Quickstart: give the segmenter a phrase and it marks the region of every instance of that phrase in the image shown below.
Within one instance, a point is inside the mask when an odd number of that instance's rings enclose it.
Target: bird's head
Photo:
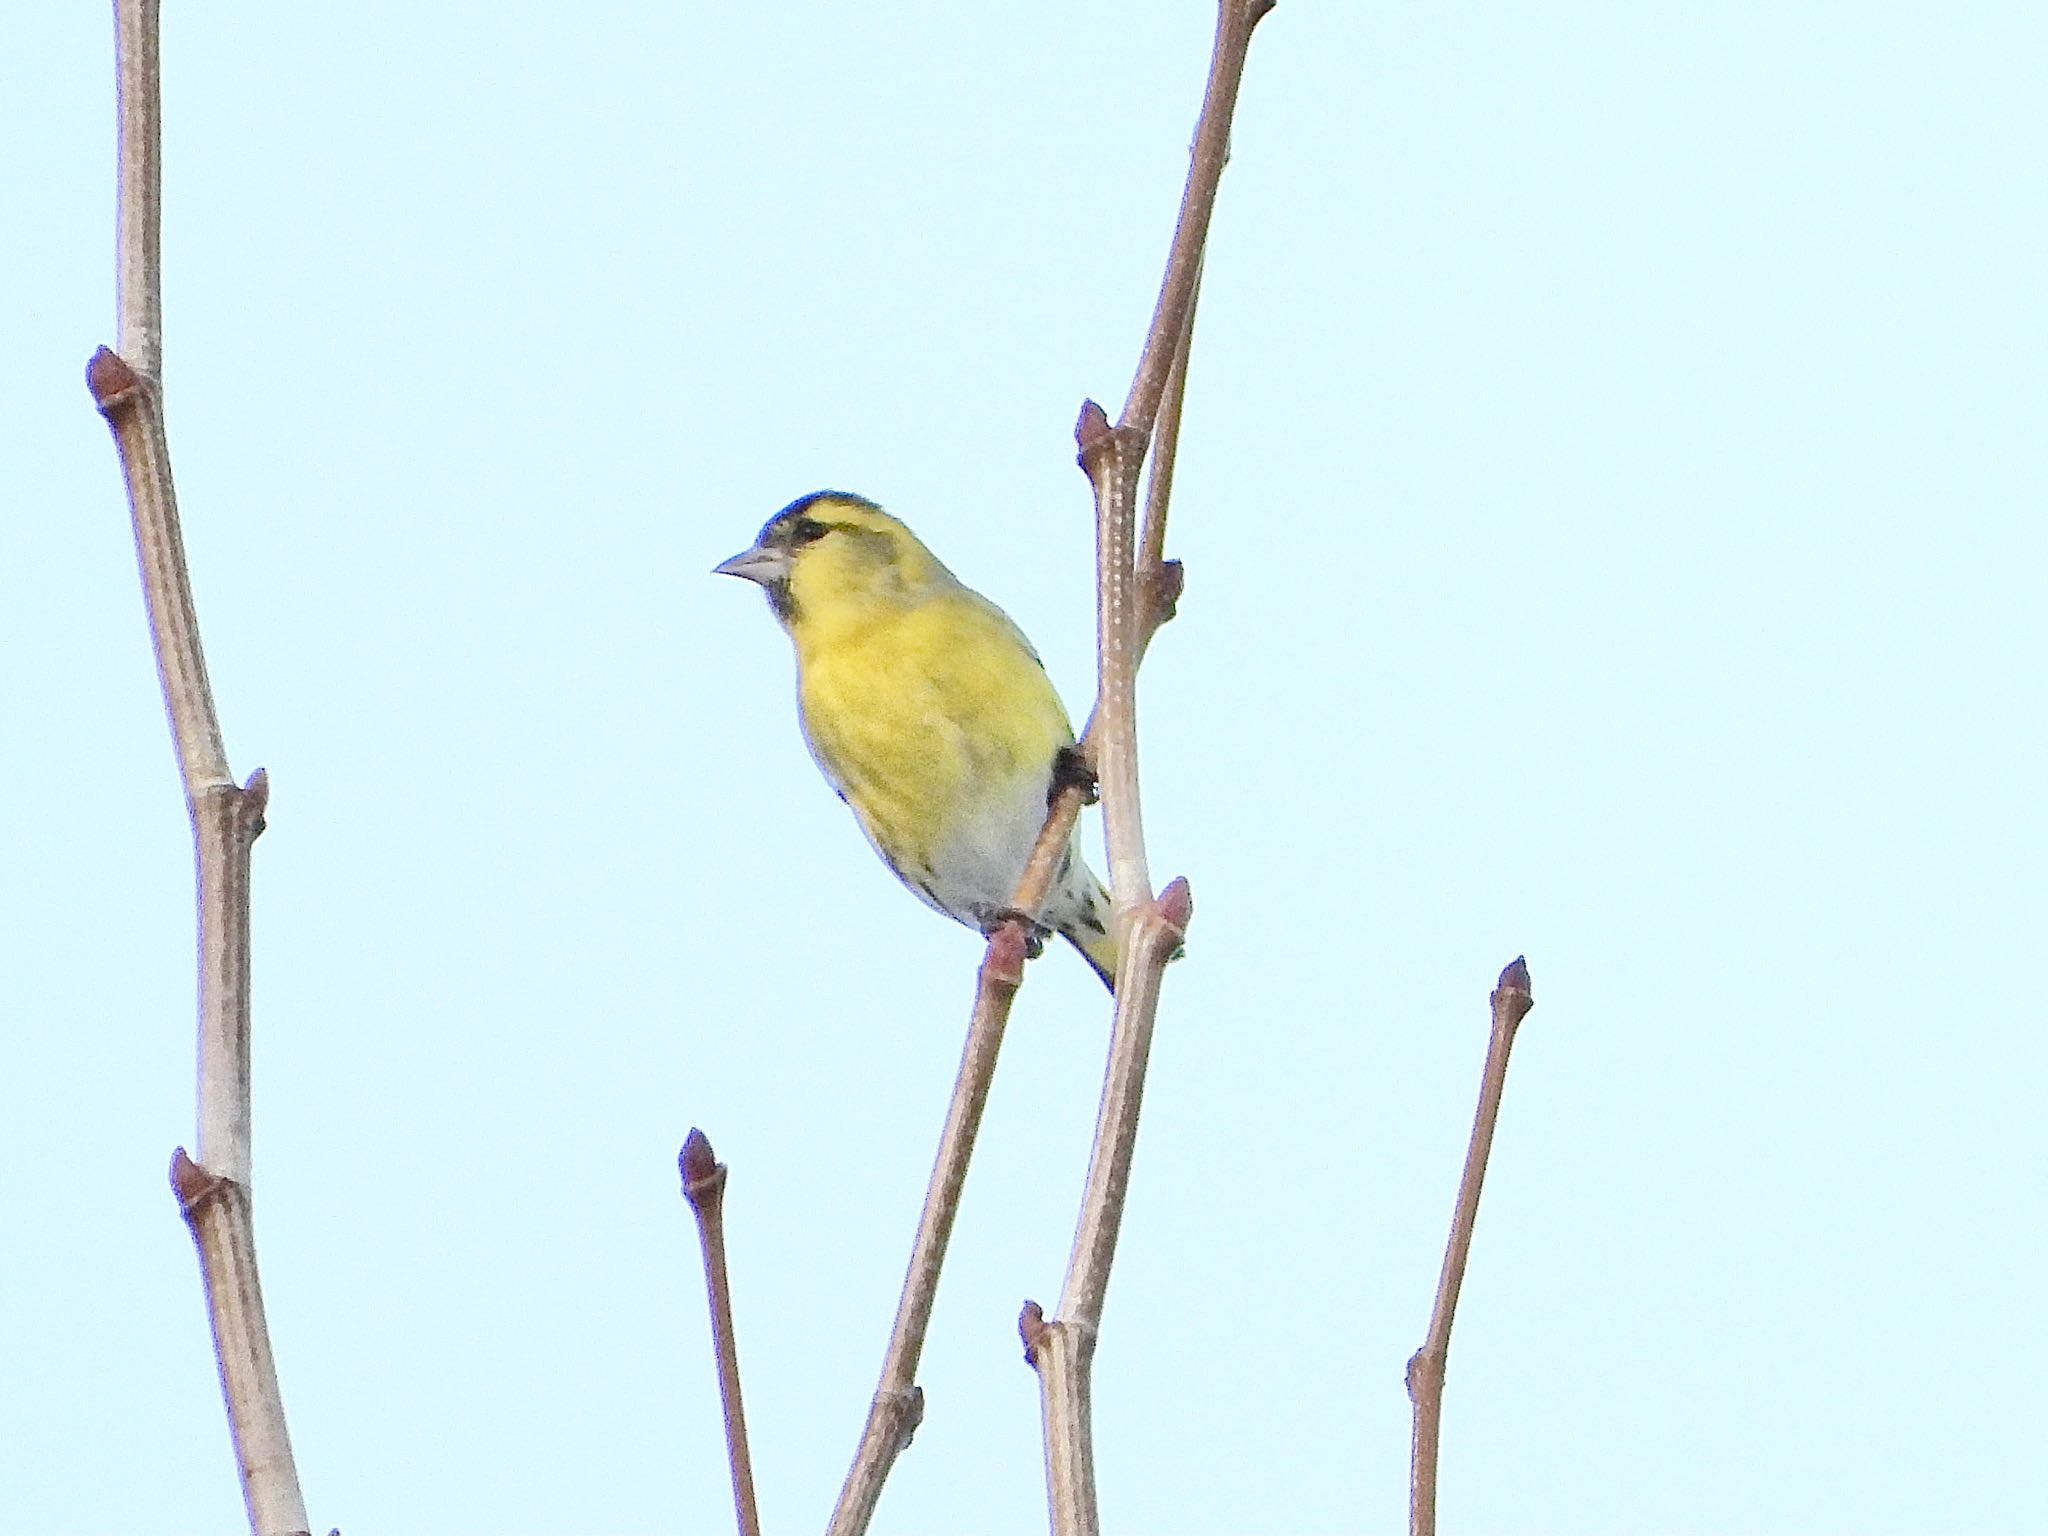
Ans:
[[[826,490],[800,498],[769,519],[752,546],[715,567],[715,571],[761,584],[777,617],[793,634],[800,624],[838,620],[854,623],[914,604],[938,588],[956,586],[955,579],[905,525],[873,503],[855,495]]]

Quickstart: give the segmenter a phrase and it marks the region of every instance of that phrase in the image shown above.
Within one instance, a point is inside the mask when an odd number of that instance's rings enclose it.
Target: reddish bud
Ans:
[[[89,389],[101,410],[106,410],[124,395],[140,386],[140,378],[127,362],[109,348],[101,345],[88,362],[86,377]]]
[[[715,1204],[722,1194],[727,1171],[724,1165],[717,1161],[711,1143],[701,1130],[693,1127],[686,1138],[678,1160],[683,1192],[694,1208],[709,1203]]]
[[[1159,915],[1183,936],[1191,922],[1193,907],[1191,888],[1185,877],[1176,877],[1163,889],[1154,904]]]
[[[210,1173],[190,1157],[182,1146],[175,1149],[169,1171],[170,1183],[182,1209],[188,1218],[218,1190],[225,1181]]]
[[[1091,399],[1083,401],[1075,429],[1076,444],[1083,456],[1110,436],[1112,428],[1104,410]]]
[[[1185,590],[1185,572],[1182,563],[1176,559],[1163,560],[1148,576],[1155,623],[1163,624],[1175,616],[1178,603]]]
[[[1531,979],[1524,957],[1519,956],[1501,972],[1498,985],[1490,998],[1497,1022],[1503,1021],[1512,1030],[1534,1007]]]
[[[1048,1328],[1041,1305],[1028,1299],[1021,1309],[1018,1324],[1019,1333],[1024,1345],[1024,1354],[1026,1362],[1036,1368],[1038,1349],[1047,1332]]]

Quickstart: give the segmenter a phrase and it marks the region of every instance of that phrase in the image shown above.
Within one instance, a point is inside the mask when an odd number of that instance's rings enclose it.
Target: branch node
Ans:
[[[220,1196],[230,1181],[223,1177],[209,1172],[189,1156],[185,1148],[181,1146],[174,1150],[169,1169],[169,1179],[183,1215],[189,1223],[208,1203]]]
[[[1100,408],[1092,401],[1085,401],[1076,431],[1076,439],[1080,449],[1077,462],[1092,484],[1099,486],[1128,459],[1132,475],[1142,461],[1148,434],[1138,427],[1121,424],[1112,426]]]
[[[1022,984],[1025,962],[1031,957],[1033,936],[1029,924],[1021,918],[1009,917],[991,930],[982,970],[984,978],[989,982],[1014,988]]]
[[[1414,1402],[1421,1387],[1422,1374],[1425,1369],[1435,1369],[1437,1361],[1428,1345],[1414,1351],[1408,1361],[1404,1373],[1404,1381],[1409,1398]]]
[[[914,1383],[906,1389],[892,1389],[879,1395],[878,1399],[892,1425],[896,1456],[908,1448],[922,1422],[925,1404],[922,1388]]]

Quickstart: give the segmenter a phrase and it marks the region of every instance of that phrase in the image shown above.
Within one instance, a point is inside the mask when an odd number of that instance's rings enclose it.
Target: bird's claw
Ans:
[[[1048,797],[1049,801],[1067,788],[1079,788],[1083,805],[1094,805],[1099,797],[1097,774],[1087,756],[1078,745],[1069,744],[1058,749],[1055,754]]]
[[[1024,935],[1026,957],[1034,960],[1042,954],[1045,940],[1052,931],[1027,913],[1015,908],[1005,907],[990,910],[983,915],[980,927],[984,937],[992,937],[1005,926],[1015,924]]]

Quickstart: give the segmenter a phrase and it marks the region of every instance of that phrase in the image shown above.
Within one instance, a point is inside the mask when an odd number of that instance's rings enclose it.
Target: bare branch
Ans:
[[[1228,155],[1232,119],[1253,29],[1273,7],[1276,0],[1221,0],[1209,74],[1181,207],[1150,331],[1119,424],[1137,430],[1142,438],[1150,436],[1193,305],[1218,187]]]
[[[1019,1319],[1026,1360],[1036,1370],[1040,1384],[1045,1443],[1048,1507],[1055,1536],[1099,1530],[1092,1441],[1092,1366],[1095,1332],[1063,1323],[1048,1323],[1037,1303],[1027,1302]]]
[[[1200,284],[1200,267],[1198,262],[1193,289],[1190,295],[1178,344],[1174,352],[1154,435],[1147,476],[1145,505],[1135,565],[1142,579],[1165,566],[1165,529],[1176,463],[1178,442],[1185,397],[1187,371]],[[1170,601],[1161,609],[1153,605],[1145,639],[1172,616]]]
[[[1140,596],[1135,560],[1135,495],[1143,452],[1143,436],[1132,428],[1111,428],[1099,405],[1085,401],[1076,430],[1080,462],[1093,488],[1097,513],[1098,691],[1090,743],[1101,790],[1110,885],[1121,944],[1131,913],[1152,895],[1144,842],[1138,772],[1136,724],[1136,679],[1147,603]]]
[[[678,1160],[683,1192],[694,1213],[700,1239],[720,1386],[729,1462],[739,1536],[760,1536],[761,1530],[746,1430],[722,1219],[722,1200],[727,1178],[727,1166],[717,1161],[711,1145],[701,1129],[690,1130]]]
[[[163,339],[161,276],[161,110],[158,0],[116,0],[118,149],[117,290],[119,351],[132,367],[152,380],[161,380]]]
[[[1184,940],[1192,914],[1192,895],[1186,879],[1175,879],[1140,917],[1118,985],[1109,1057],[1082,1210],[1059,1305],[1059,1321],[1093,1331],[1099,1328],[1133,1160],[1146,1070],[1164,970]]]
[[[259,1536],[281,1536],[310,1529],[291,1452],[262,1301],[251,1217],[250,944],[250,855],[264,822],[269,783],[260,769],[242,786],[232,778],[210,689],[183,547],[162,405],[161,194],[161,107],[157,0],[115,0],[119,125],[118,330],[122,356],[101,347],[87,366],[87,384],[112,431],[128,491],[140,572],[167,715],[193,830],[197,872],[198,1002],[196,1162],[179,1149],[173,1161],[173,1185],[199,1254],[220,1375],[251,1528]]]
[[[209,1174],[179,1149],[173,1155],[170,1180],[196,1247],[216,1342],[219,1370],[230,1419],[251,1530],[257,1536],[303,1536],[310,1528],[300,1493],[265,1316],[255,1249],[249,1189],[245,1182]]]
[[[1094,1536],[1099,1528],[1092,1451],[1092,1363],[1129,1184],[1145,1078],[1164,969],[1177,950],[1193,913],[1188,882],[1177,879],[1137,916],[1120,965],[1110,1055],[1081,1212],[1056,1320],[1026,1328],[1027,1356],[1039,1372],[1051,1526],[1056,1536]]]
[[[831,1536],[860,1536],[870,1524],[888,1474],[922,1420],[923,1397],[914,1380],[937,1294],[938,1282],[1012,1004],[1021,982],[1031,934],[1024,922],[1004,922],[991,935],[978,975],[976,997],[960,1064],[879,1381],[861,1439],[828,1527]],[[1071,838],[1082,800],[1081,788],[1070,785],[1057,793],[1011,904],[1016,911],[1035,915],[1043,907],[1061,854]]]
[[[87,366],[87,385],[114,435],[130,501],[139,564],[159,674],[175,750],[188,799],[196,800],[213,788],[233,785],[211,692],[184,550],[158,385],[119,355],[100,347]]]
[[[1434,1536],[1442,1400],[1448,1350],[1455,1311],[1469,1257],[1484,1177],[1504,1090],[1509,1058],[1518,1025],[1534,1006],[1526,962],[1520,956],[1503,970],[1491,998],[1492,1025],[1479,1100],[1426,1340],[1407,1364],[1407,1386],[1413,1407],[1410,1536]]]
[[[1150,639],[1173,612],[1184,579],[1179,563],[1164,560],[1165,530],[1202,260],[1251,33],[1273,0],[1221,0],[1210,70],[1180,213],[1153,320],[1120,421],[1113,427],[1099,406],[1085,401],[1075,430],[1080,463],[1092,486],[1097,522],[1098,696],[1086,737],[1099,778],[1120,958],[1110,1053],[1085,1192],[1057,1318],[1049,1323],[1033,1305],[1024,1314],[1027,1354],[1039,1374],[1051,1525],[1056,1536],[1097,1536],[1099,1521],[1092,1448],[1091,1367],[1124,1209],[1163,971],[1181,943],[1193,910],[1188,884],[1178,879],[1154,899],[1145,847],[1137,748],[1136,674]],[[1160,449],[1146,492],[1142,534],[1137,527],[1139,477],[1156,424]]]

